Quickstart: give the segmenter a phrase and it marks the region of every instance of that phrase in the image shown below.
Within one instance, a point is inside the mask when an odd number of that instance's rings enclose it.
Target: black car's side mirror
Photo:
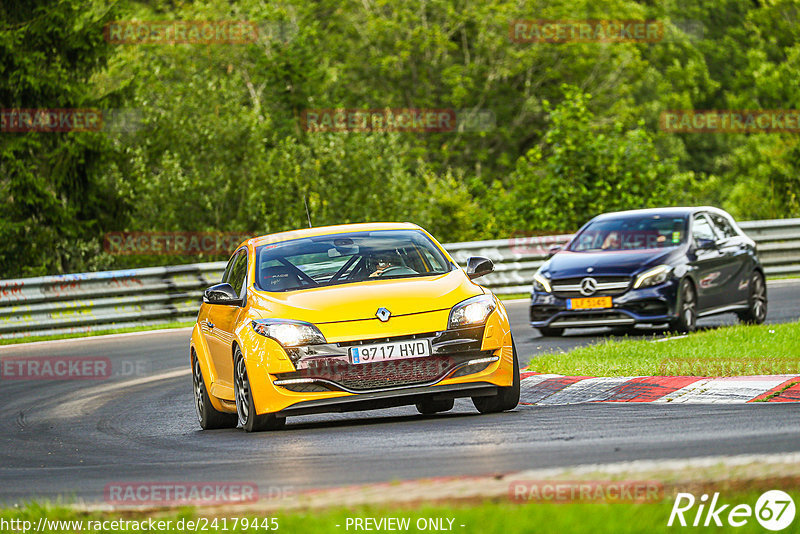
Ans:
[[[236,293],[230,284],[226,283],[221,283],[207,288],[204,292],[203,298],[204,302],[210,304],[233,305],[240,305],[242,301],[236,294]]]
[[[471,280],[490,273],[494,271],[494,264],[490,259],[479,256],[475,256],[468,258],[466,272],[466,273]]]
[[[549,248],[546,258],[547,259],[549,259],[557,253],[564,249],[562,245],[555,245]]]
[[[696,245],[698,250],[711,250],[716,248],[716,244],[715,240],[711,239],[698,238],[696,241]]]

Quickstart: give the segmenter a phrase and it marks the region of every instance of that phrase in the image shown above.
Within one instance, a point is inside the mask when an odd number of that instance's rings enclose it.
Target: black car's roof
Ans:
[[[655,208],[632,210],[604,213],[595,217],[591,220],[599,220],[607,218],[617,218],[627,216],[645,216],[649,215],[674,216],[689,216],[701,212],[711,212],[723,214],[728,216],[726,212],[717,208],[709,206],[702,206],[698,207],[677,207]]]

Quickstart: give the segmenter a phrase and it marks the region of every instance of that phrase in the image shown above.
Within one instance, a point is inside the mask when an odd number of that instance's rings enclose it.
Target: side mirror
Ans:
[[[698,250],[711,250],[716,248],[716,244],[715,240],[711,239],[698,238],[696,241],[696,245]]]
[[[203,299],[205,303],[211,304],[230,305],[237,305],[241,304],[241,299],[236,294],[236,293],[230,284],[226,283],[222,283],[210,287],[204,291]]]
[[[475,256],[468,258],[466,272],[466,273],[471,280],[490,273],[494,271],[494,264],[490,259],[479,256]]]
[[[547,259],[549,259],[557,253],[564,249],[562,245],[555,245],[549,248],[546,258]]]

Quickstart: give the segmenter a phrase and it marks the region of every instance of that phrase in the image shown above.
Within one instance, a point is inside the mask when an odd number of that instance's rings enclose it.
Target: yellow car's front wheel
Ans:
[[[520,372],[516,349],[512,339],[513,361],[513,381],[511,386],[499,387],[497,395],[489,396],[473,397],[472,400],[475,407],[481,414],[496,413],[515,409],[519,403],[520,393]]]
[[[220,412],[216,410],[212,404],[207,391],[200,364],[196,354],[192,353],[192,360],[193,388],[194,392],[196,413],[200,425],[204,430],[226,428],[235,428],[237,425],[237,418],[235,414]]]
[[[277,417],[272,414],[265,414],[261,415],[257,414],[255,410],[251,386],[248,376],[244,358],[239,347],[237,346],[234,353],[234,393],[239,425],[248,432],[278,429],[282,428],[285,423],[285,417]]]

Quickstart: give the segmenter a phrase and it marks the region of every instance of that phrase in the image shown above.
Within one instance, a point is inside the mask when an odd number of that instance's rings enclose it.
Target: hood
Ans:
[[[368,281],[280,293],[273,293],[256,290],[251,291],[252,299],[251,305],[266,318],[281,318],[305,321],[318,324],[369,319],[374,319],[376,311],[383,306],[396,316],[448,309],[466,299],[483,293],[482,289],[470,281],[461,269],[456,269],[448,273],[432,277]]]
[[[592,276],[631,276],[651,267],[664,263],[668,263],[668,259],[678,250],[674,248],[666,250],[653,249],[630,251],[614,251],[582,252],[562,251],[553,256],[543,267],[543,272],[549,272],[551,279],[558,279],[585,276],[590,267]]]

